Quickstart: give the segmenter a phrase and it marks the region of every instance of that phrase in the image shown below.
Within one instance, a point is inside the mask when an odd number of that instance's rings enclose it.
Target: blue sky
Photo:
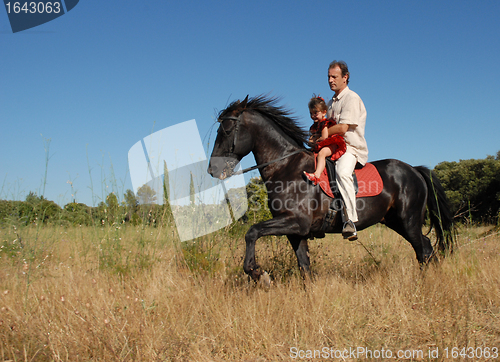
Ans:
[[[327,83],[327,66],[333,59],[342,59],[348,63],[351,74],[350,87],[362,97],[368,112],[366,132],[370,160],[396,158],[413,165],[436,166],[439,162],[486,157],[500,151],[499,86],[495,83],[500,77],[500,1],[258,1],[108,1],[82,0],[71,12],[50,22],[29,30],[12,34],[5,9],[0,7],[0,199],[24,199],[31,190],[63,205],[73,199],[94,206],[109,192],[115,191],[121,199],[124,190],[131,188],[127,157],[129,148],[153,132],[195,118],[204,142],[217,113],[232,100],[267,93],[282,97],[282,104],[292,109],[306,129],[311,124],[306,104],[314,92],[328,98],[332,95]],[[188,153],[192,136],[185,134],[185,146]],[[243,163],[244,168],[253,164],[251,155]]]

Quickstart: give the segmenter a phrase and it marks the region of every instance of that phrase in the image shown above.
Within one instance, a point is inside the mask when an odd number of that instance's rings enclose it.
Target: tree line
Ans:
[[[172,216],[169,207],[155,204],[156,198],[153,190],[147,186],[138,190],[137,196],[132,190],[126,190],[123,196],[123,201],[119,202],[118,197],[113,193],[108,194],[105,201],[99,203],[96,207],[88,206],[83,203],[71,202],[62,207],[54,202],[32,192],[28,194],[25,201],[12,201],[0,200],[0,224],[10,223],[31,224],[44,224],[48,223],[62,225],[97,225],[130,223],[136,225],[141,224],[154,225]]]
[[[446,192],[452,210],[455,215],[456,220],[468,223],[480,223],[499,224],[500,202],[500,150],[495,156],[488,156],[484,159],[477,159],[461,160],[458,162],[441,162],[434,169]]]
[[[24,201],[14,201],[0,200],[0,223],[42,224],[53,223],[64,225],[106,225],[127,223],[135,225],[144,224],[153,226],[163,222],[172,221],[172,214],[168,200],[167,188],[164,184],[164,196],[163,205],[158,205],[155,192],[146,185],[138,190],[137,195],[131,190],[126,190],[120,203],[116,194],[111,193],[95,207],[88,206],[82,203],[72,202],[61,207],[54,202],[34,193],[30,192]],[[472,159],[455,162],[441,162],[434,168],[434,172],[441,182],[449,199],[451,209],[455,216],[456,221],[467,223],[477,223],[498,224],[500,213],[500,151],[494,156],[488,156],[484,159]],[[264,184],[258,176],[250,180],[246,187],[248,203],[248,209],[245,215],[239,222],[246,222],[253,223],[267,219],[271,217],[267,204],[267,196]],[[194,204],[194,187],[191,187],[192,194],[190,200]]]

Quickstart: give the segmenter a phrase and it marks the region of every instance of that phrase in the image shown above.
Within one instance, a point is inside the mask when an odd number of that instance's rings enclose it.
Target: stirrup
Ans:
[[[314,173],[308,173],[305,171],[303,171],[303,173],[308,181],[310,181],[313,185],[317,185],[320,180],[320,179],[315,176]]]
[[[351,220],[347,220],[349,221],[345,222],[343,227],[342,234],[344,238],[344,239],[348,239],[350,241],[354,241],[358,239],[357,234],[357,232],[354,224]]]

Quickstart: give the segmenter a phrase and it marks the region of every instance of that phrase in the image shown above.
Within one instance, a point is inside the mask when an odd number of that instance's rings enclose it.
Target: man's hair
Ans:
[[[330,63],[328,70],[329,68],[329,70],[336,67],[339,67],[341,71],[342,77],[346,76],[347,74],[347,79],[346,83],[348,84],[349,83],[350,73],[349,73],[347,64],[343,61],[338,61],[334,60],[334,61]]]

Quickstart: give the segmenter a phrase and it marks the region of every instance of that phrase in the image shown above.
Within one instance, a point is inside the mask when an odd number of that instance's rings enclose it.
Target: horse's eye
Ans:
[[[233,120],[229,119],[221,119],[223,120],[219,120],[220,125],[219,130],[221,130],[227,133],[231,132],[233,130],[235,122]]]

